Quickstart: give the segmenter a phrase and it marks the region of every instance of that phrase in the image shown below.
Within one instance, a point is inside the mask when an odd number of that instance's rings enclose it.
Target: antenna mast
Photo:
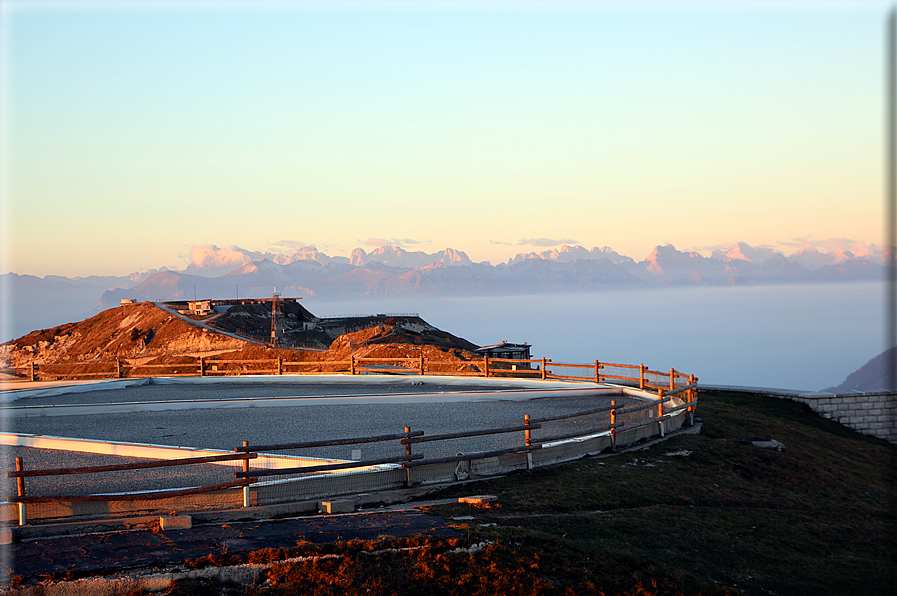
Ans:
[[[271,346],[275,346],[279,344],[279,338],[277,332],[277,319],[279,311],[279,302],[282,296],[281,294],[277,293],[275,287],[275,291],[272,295],[271,337],[270,344]]]

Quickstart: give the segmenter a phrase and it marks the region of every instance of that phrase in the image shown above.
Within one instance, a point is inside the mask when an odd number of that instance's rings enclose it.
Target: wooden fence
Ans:
[[[660,390],[658,397],[635,405],[617,405],[615,399],[608,405],[573,413],[536,419],[525,416],[522,425],[431,435],[405,427],[403,433],[331,440],[250,446],[247,440],[231,454],[136,463],[59,469],[25,470],[22,458],[16,458],[16,471],[7,472],[7,478],[17,478],[17,496],[10,500],[18,505],[20,526],[28,523],[27,505],[44,503],[66,503],[64,509],[74,516],[72,503],[86,501],[164,501],[157,506],[165,510],[164,499],[242,488],[244,508],[256,505],[365,492],[461,479],[458,469],[466,462],[468,475],[474,475],[475,462],[492,462],[491,473],[553,464],[608,449],[616,450],[621,436],[624,446],[658,434],[664,437],[667,425],[675,418],[676,424],[692,423],[698,395],[695,382],[666,391]],[[86,495],[26,495],[25,479],[30,477],[67,475],[194,465],[235,460],[242,460],[242,471],[234,472],[234,480],[205,486],[149,492],[129,492],[125,486],[121,492]],[[252,468],[250,462],[258,459],[259,453],[375,443],[396,443],[395,455],[364,460],[341,461],[318,464],[307,458],[300,467]],[[510,447],[439,457],[429,457],[411,451],[414,445],[469,438],[519,434],[521,440]],[[558,422],[577,418],[587,419],[587,426],[570,431],[534,437],[533,433]],[[292,477],[265,486],[257,485],[259,478]],[[302,480],[323,479],[324,483],[311,490]],[[544,456],[535,462],[533,454],[543,452]],[[503,456],[516,456],[513,460],[499,461]],[[645,367],[635,367],[642,374]]]
[[[158,376],[198,376],[202,377],[256,375],[344,374],[353,375],[369,374],[440,375],[480,377],[498,377],[616,383],[653,391],[659,395],[696,382],[697,378],[672,369],[667,372],[651,370],[643,364],[623,364],[595,361],[591,364],[557,363],[548,358],[534,359],[501,359],[485,357],[481,360],[461,361],[457,360],[441,361],[431,360],[422,356],[407,358],[370,358],[356,357],[343,361],[292,361],[281,358],[267,359],[216,359],[184,355],[176,358],[193,361],[167,364],[134,364],[122,359],[106,361],[32,364],[13,369],[17,375],[34,381],[103,378],[136,378]]]

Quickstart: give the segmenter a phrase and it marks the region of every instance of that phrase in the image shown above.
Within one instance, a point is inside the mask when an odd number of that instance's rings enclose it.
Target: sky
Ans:
[[[36,275],[117,275],[164,266],[182,270],[195,245],[239,246],[257,252],[309,244],[332,256],[388,244],[432,253],[450,247],[465,251],[474,261],[502,262],[515,254],[567,244],[606,247],[641,260],[659,243],[699,251],[741,240],[755,246],[801,240],[847,239],[882,245],[884,201],[884,37],[887,2],[637,2],[334,2],[37,2],[0,0],[0,271]]]

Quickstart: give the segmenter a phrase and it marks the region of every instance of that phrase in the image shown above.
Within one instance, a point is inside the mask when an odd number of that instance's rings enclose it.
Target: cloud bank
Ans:
[[[559,246],[565,244],[572,245],[576,245],[580,244],[578,240],[572,239],[561,239],[557,240],[546,238],[536,238],[532,239],[521,239],[517,242],[517,246],[527,246],[548,247]]]

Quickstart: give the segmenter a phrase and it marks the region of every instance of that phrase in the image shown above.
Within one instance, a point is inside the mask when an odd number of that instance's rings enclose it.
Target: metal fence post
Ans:
[[[27,516],[26,503],[19,502],[18,505],[19,526],[23,526],[27,524]],[[24,481],[24,477],[17,477],[17,494],[19,497],[23,497],[25,492]],[[19,472],[23,471],[23,463],[21,457],[16,457],[15,461],[16,467],[16,471]]]

